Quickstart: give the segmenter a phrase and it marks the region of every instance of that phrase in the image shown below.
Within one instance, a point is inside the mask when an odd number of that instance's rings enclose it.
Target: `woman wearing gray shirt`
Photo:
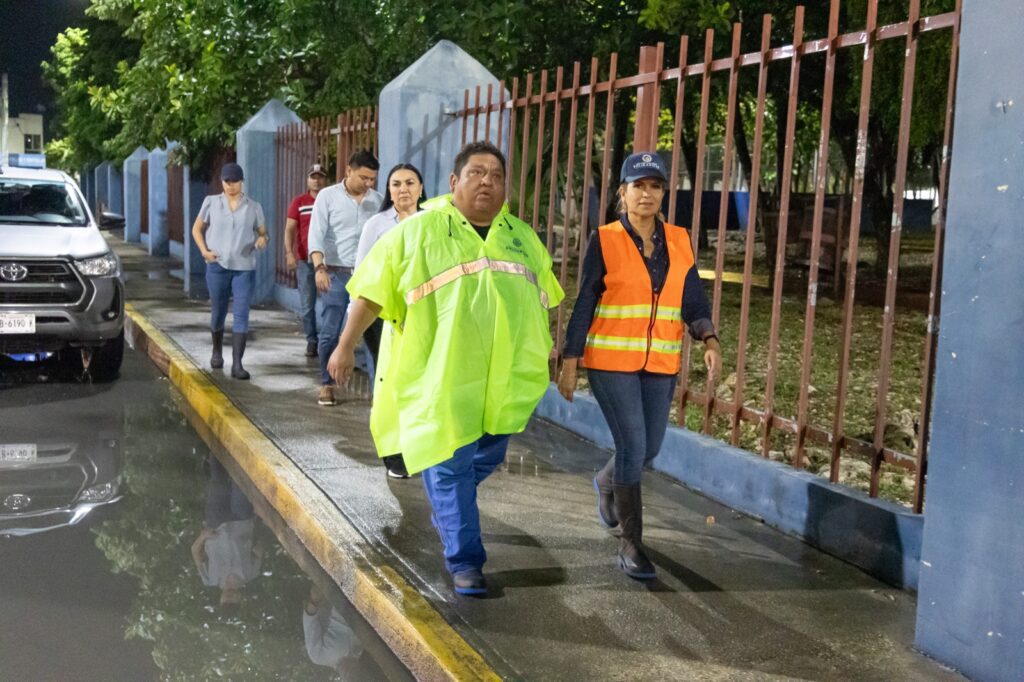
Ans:
[[[260,204],[242,193],[243,170],[236,162],[223,165],[221,173],[223,194],[206,197],[192,229],[193,238],[206,262],[206,280],[211,300],[211,327],[213,347],[210,363],[212,368],[223,368],[222,343],[229,301],[233,299],[232,362],[231,377],[247,381],[251,375],[243,368],[241,360],[245,350],[251,297],[254,286],[255,250],[266,248],[268,241],[263,210]]]

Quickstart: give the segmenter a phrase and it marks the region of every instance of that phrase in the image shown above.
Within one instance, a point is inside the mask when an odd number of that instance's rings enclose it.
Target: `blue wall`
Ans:
[[[918,606],[917,645],[929,654],[980,680],[1024,680],[1024,375],[1024,231],[1024,64],[1019,39],[1024,33],[1024,8],[1019,0],[966,0],[964,8],[942,303]]]

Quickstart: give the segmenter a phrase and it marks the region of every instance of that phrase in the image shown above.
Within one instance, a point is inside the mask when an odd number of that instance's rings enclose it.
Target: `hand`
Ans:
[[[578,358],[564,358],[558,379],[557,386],[559,392],[567,401],[572,402],[577,382],[577,374]]]
[[[268,244],[269,240],[267,235],[259,235],[255,242],[255,248],[258,250],[262,250],[266,248]]]
[[[297,268],[297,263],[295,255],[289,252],[286,256],[286,267],[289,272],[294,272]]]
[[[324,270],[316,270],[315,277],[316,288],[321,292],[325,293],[329,291],[331,286],[329,273]]]
[[[216,262],[219,258],[219,254],[215,252],[209,250],[205,250],[201,252],[202,256],[207,263],[212,263]]]
[[[710,338],[705,341],[704,361],[708,370],[709,380],[713,377],[717,377],[721,369],[721,362],[720,345],[717,338]]]
[[[352,376],[355,366],[355,360],[354,349],[346,349],[339,343],[331,355],[328,361],[327,368],[329,374],[339,386],[347,386]]]

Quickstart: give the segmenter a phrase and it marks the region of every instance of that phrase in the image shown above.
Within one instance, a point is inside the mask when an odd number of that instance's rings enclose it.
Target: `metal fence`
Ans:
[[[559,348],[578,283],[576,273],[593,228],[613,215],[616,165],[626,147],[642,150],[660,149],[670,158],[671,174],[666,210],[670,223],[698,226],[713,207],[703,200],[710,135],[724,146],[715,238],[702,251],[698,229],[692,230],[693,247],[709,285],[714,324],[722,330],[726,383],[707,375],[685,342],[676,413],[678,422],[799,467],[809,467],[808,448],[824,453],[819,472],[837,482],[846,457],[869,465],[864,486],[873,498],[879,495],[884,472],[904,470],[912,509],[922,511],[941,285],[941,268],[959,33],[960,1],[952,12],[922,18],[919,0],[910,0],[905,21],[882,26],[878,22],[878,0],[867,0],[861,27],[840,34],[840,0],[831,0],[826,37],[805,39],[805,8],[795,8],[791,44],[771,46],[773,16],[762,18],[759,50],[742,53],[742,25],[732,27],[729,56],[714,56],[714,30],[705,33],[701,59],[689,63],[690,38],[680,37],[677,63],[665,64],[665,44],[641,48],[637,74],[620,75],[618,54],[592,59],[585,79],[581,63],[512,79],[509,97],[506,83],[466,91],[461,116],[464,142],[489,138],[492,116],[498,116],[498,139],[508,157],[507,190],[511,207],[536,227],[554,257],[562,285],[570,295],[553,317],[553,335]],[[916,65],[920,43],[929,32],[942,32],[949,54],[941,151],[934,165],[937,191],[926,315],[914,337],[920,345],[916,432],[914,442],[893,442],[887,431],[898,303],[902,231],[914,109]],[[879,152],[873,113],[883,102],[872,102],[877,52],[884,43],[903,47],[894,173],[891,178],[892,210],[878,248],[888,242],[888,256],[872,307],[857,299],[858,263],[869,156]],[[831,166],[838,58],[846,59],[848,83],[860,84],[856,106],[856,157],[849,174],[839,178]],[[735,167],[743,169],[749,199],[742,240],[742,262],[727,272],[727,229]],[[793,194],[794,164],[813,168],[813,194],[804,222],[806,262],[795,276],[788,246],[801,231]],[[813,107],[819,129],[812,155],[799,159],[795,143],[801,108]],[[850,394],[871,394],[870,432],[856,433],[847,427]],[[831,269],[836,308],[842,310],[827,330],[815,322],[823,300],[822,273]],[[769,79],[784,67],[789,89],[784,109],[775,108],[775,124],[767,123]],[[787,375],[782,367],[783,331],[803,329]],[[773,141],[777,168],[773,190],[767,189],[764,152]],[[745,167],[731,162],[749,126],[754,138]],[[687,120],[695,122],[694,159],[681,159]],[[877,313],[877,344],[867,339],[860,321]],[[766,249],[767,276],[754,274],[754,257],[760,244]],[[826,205],[828,192],[844,187],[838,209]],[[826,336],[834,343],[823,347],[833,357],[815,356],[815,343]],[[723,304],[736,313],[735,327],[723,328]],[[759,280],[764,289],[758,296],[766,316],[751,314]],[[781,383],[793,384],[793,400],[780,404]],[[813,96],[800,94],[810,74],[817,77]],[[752,321],[767,317],[767,329],[752,330]],[[689,190],[689,211],[681,205],[683,184]],[[833,244],[834,252],[822,258],[823,241]],[[871,375],[866,384],[853,386],[850,379]],[[798,281],[796,313],[792,307],[794,278]],[[746,122],[741,119],[741,103],[750,103]],[[750,361],[755,354],[760,362],[756,377]]]
[[[376,155],[378,150],[377,123],[377,107],[365,107],[345,112],[333,117],[317,117],[307,121],[279,127],[276,134],[277,206],[286,211],[294,197],[307,191],[307,175],[309,167],[315,163],[321,163],[337,183],[344,177],[346,161],[356,150],[369,149]],[[288,272],[284,246],[285,215],[273,223],[278,226],[274,242],[279,245],[276,252],[276,283],[296,287],[294,272]]]

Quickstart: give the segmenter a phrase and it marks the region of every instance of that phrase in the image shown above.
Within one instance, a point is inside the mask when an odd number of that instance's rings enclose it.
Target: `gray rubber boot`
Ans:
[[[621,526],[618,560],[620,568],[630,577],[636,579],[651,579],[656,577],[655,567],[643,552],[642,537],[642,501],[640,485],[627,485],[613,484],[615,509]]]
[[[224,364],[223,357],[223,342],[224,330],[219,331],[212,331],[212,345],[213,345],[210,363],[211,368],[216,369],[222,369]]]
[[[614,457],[597,473],[593,481],[598,496],[597,505],[597,513],[600,524],[606,528],[615,528],[620,524],[615,512],[613,484]]]
[[[250,374],[242,367],[242,360],[245,350],[247,338],[247,334],[243,332],[239,333],[236,332],[232,334],[232,340],[233,356],[232,361],[231,376],[236,379],[243,380],[250,380]]]

